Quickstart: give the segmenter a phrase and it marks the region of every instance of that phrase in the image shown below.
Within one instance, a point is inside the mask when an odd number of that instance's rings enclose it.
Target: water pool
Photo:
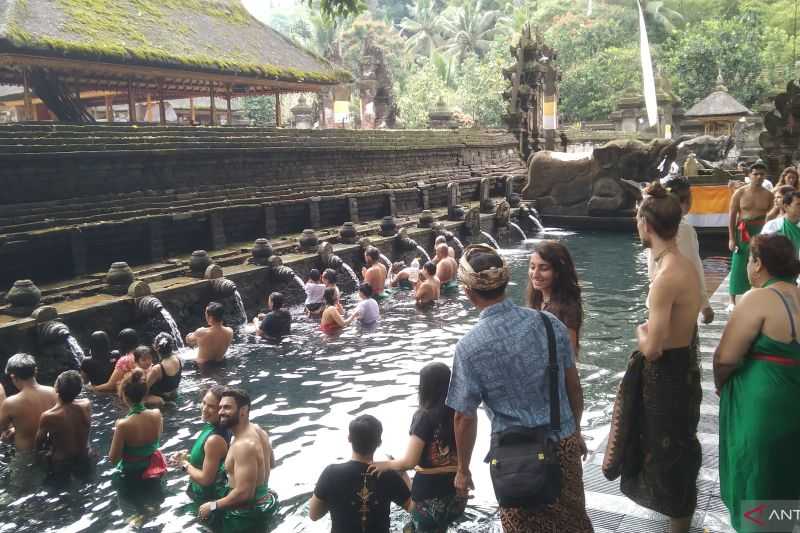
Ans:
[[[443,299],[436,309],[424,312],[416,310],[408,294],[400,294],[382,305],[383,319],[372,332],[351,328],[334,338],[322,338],[316,325],[304,318],[300,306],[293,307],[293,335],[272,346],[241,334],[224,367],[202,374],[192,366],[186,366],[178,403],[166,409],[162,451],[169,453],[189,447],[200,425],[198,404],[202,389],[212,382],[246,387],[254,400],[250,418],[269,431],[278,461],[269,483],[279,494],[283,507],[273,523],[272,532],[329,531],[329,521],[310,522],[305,506],[319,474],[327,464],[348,459],[347,424],[356,414],[373,413],[384,425],[382,452],[397,456],[405,450],[408,428],[415,405],[419,369],[433,360],[451,363],[453,345],[477,321],[477,313],[462,294]],[[565,240],[574,257],[582,280],[586,316],[579,364],[586,400],[584,431],[590,449],[600,443],[607,433],[614,393],[633,343],[635,327],[644,317],[646,265],[641,246],[632,234],[553,232],[554,237]],[[166,497],[158,509],[141,515],[122,507],[111,484],[111,465],[103,459],[92,482],[60,491],[47,488],[22,496],[12,494],[5,480],[0,483],[0,531],[196,531],[204,529],[186,509],[186,478],[174,471],[168,475]],[[472,468],[477,489],[458,531],[497,531],[495,502],[486,467],[479,463],[488,446],[488,422],[482,414]],[[114,420],[125,413],[119,402],[108,396],[94,396],[92,445],[103,454],[107,452]],[[512,267],[511,298],[521,304],[526,284],[529,249],[533,242],[529,240],[503,250]],[[392,526],[398,531],[404,523],[403,512],[396,511]],[[1,468],[7,471],[8,447],[3,448]]]

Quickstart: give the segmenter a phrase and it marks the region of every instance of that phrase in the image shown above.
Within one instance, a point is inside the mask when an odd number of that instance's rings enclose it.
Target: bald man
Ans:
[[[448,244],[440,244],[436,246],[436,276],[441,283],[441,292],[453,292],[458,290],[458,284],[456,278],[456,274],[458,266],[454,258],[450,257]]]

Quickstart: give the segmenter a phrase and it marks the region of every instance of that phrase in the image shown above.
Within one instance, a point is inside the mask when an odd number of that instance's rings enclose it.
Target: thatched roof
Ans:
[[[721,116],[741,116],[753,114],[750,110],[729,94],[727,89],[723,83],[720,75],[718,78],[716,90],[703,99],[698,102],[685,113],[685,117],[694,118]]]
[[[68,58],[120,64],[175,68],[187,71],[198,71],[283,81],[325,84],[351,80],[349,73],[339,69],[255,19],[237,0],[0,0],[0,54],[7,53]]]

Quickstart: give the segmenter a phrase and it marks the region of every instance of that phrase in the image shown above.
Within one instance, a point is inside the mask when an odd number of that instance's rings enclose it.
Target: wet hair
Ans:
[[[478,251],[470,254],[468,261],[471,268],[477,273],[492,268],[502,268],[503,262],[500,256],[495,253]],[[469,290],[481,298],[487,300],[493,300],[498,298],[504,294],[507,286],[507,282],[496,288],[488,290],[471,289]]]
[[[447,396],[451,374],[450,368],[446,364],[439,362],[436,362],[427,364],[420,372],[420,376],[418,396],[419,400],[419,406],[424,409],[430,409],[444,405]]]
[[[135,368],[123,379],[118,388],[120,398],[124,400],[127,398],[131,403],[141,403],[143,399],[147,396],[148,390],[148,386],[146,382],[146,376],[145,371],[139,368]]]
[[[405,262],[399,261],[398,262],[394,262],[392,265],[392,271],[393,273],[397,273],[403,270],[406,266]]]
[[[793,202],[795,198],[800,198],[800,191],[793,189],[783,194],[782,200],[783,206],[789,206]]]
[[[78,396],[82,389],[82,380],[78,371],[74,370],[68,370],[61,373],[57,378],[54,385],[55,390],[58,396],[63,403],[70,403]]]
[[[99,330],[92,333],[89,340],[89,349],[92,359],[102,359],[106,360],[110,359],[111,343],[110,339],[106,331]]]
[[[323,298],[326,304],[332,306],[336,304],[337,298],[337,289],[334,287],[329,287],[325,289],[323,294]]]
[[[657,180],[646,187],[644,191],[646,195],[639,207],[637,216],[646,221],[660,239],[669,240],[676,237],[682,216],[682,210],[677,196],[668,192]]]
[[[582,295],[574,262],[566,246],[554,240],[546,240],[538,243],[532,251],[552,267],[554,273],[551,294],[551,302],[556,315],[555,310],[577,307],[577,324],[576,333],[579,335],[583,320]],[[543,309],[543,296],[542,292],[534,288],[529,279],[527,291],[527,303],[531,308],[539,310]]]
[[[760,234],[752,239],[750,243],[750,253],[754,259],[759,259],[770,276],[780,278],[796,278],[800,273],[800,261],[793,243],[785,236],[778,234]]]
[[[677,177],[670,180],[666,183],[666,190],[671,193],[677,196],[680,203],[685,204],[691,200],[691,186],[689,180],[685,177]]]
[[[175,340],[171,334],[165,332],[161,332],[154,338],[153,345],[153,350],[157,353],[159,358],[162,359],[169,357],[176,351],[177,346]]]
[[[34,378],[36,374],[37,366],[35,358],[31,355],[26,353],[17,353],[8,360],[5,367],[5,373],[10,376],[14,376],[18,379],[27,380]]]
[[[432,261],[428,261],[422,267],[424,271],[432,276],[436,274],[436,266]]]
[[[446,244],[447,242],[447,237],[444,235],[441,235],[437,236],[434,242],[434,247],[438,246],[440,244]]]
[[[335,284],[337,280],[337,274],[335,270],[329,268],[324,270],[322,277],[326,279],[329,283]]]
[[[372,455],[381,443],[382,429],[382,424],[378,419],[371,415],[360,415],[349,423],[349,438],[354,452],[363,455]]]
[[[444,254],[446,257],[449,253],[449,248],[447,244],[446,243],[441,243],[435,246],[435,251],[437,254],[440,253]]]
[[[794,182],[800,184],[800,172],[798,172],[797,168],[793,166],[787,166],[782,172],[778,181],[777,186],[790,185],[786,175],[790,174],[794,174],[795,177]]]
[[[206,393],[212,394],[217,400],[217,401],[221,400],[222,396],[226,389],[224,386],[217,384],[213,384],[207,389]]]
[[[751,173],[755,170],[760,170],[766,173],[767,169],[767,167],[764,163],[760,161],[757,161],[751,165],[748,170],[748,173]]]
[[[134,360],[138,363],[142,357],[148,355],[155,361],[156,357],[154,351],[150,346],[140,345],[133,352]]]
[[[375,262],[379,262],[380,260],[380,252],[376,247],[372,246],[369,246],[364,254]]]
[[[238,409],[245,407],[249,408],[251,404],[251,400],[249,394],[244,389],[238,388],[227,388],[221,393],[220,399],[227,397],[233,398],[235,402]]]
[[[319,270],[315,269],[311,269],[309,272],[309,278],[310,280],[318,283],[320,280],[320,274]]]
[[[269,296],[272,303],[273,310],[279,310],[284,306],[285,302],[285,297],[283,293],[279,292],[272,292]],[[319,279],[319,275],[317,279]]]
[[[223,305],[217,302],[212,301],[207,305],[205,310],[208,315],[214,320],[218,322],[222,322],[224,317],[224,309]]]
[[[358,288],[359,292],[365,296],[365,297],[369,298],[373,295],[373,290],[371,285],[367,283],[361,283]]]
[[[133,328],[126,328],[119,332],[117,340],[120,353],[126,354],[134,350],[139,344],[139,339],[138,334]]]

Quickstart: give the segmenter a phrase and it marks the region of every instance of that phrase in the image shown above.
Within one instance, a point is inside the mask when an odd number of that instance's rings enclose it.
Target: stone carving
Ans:
[[[766,161],[770,174],[778,176],[784,168],[800,158],[800,80],[792,80],[787,84],[786,91],[774,97],[774,109],[764,115],[764,125],[766,130],[759,135],[759,143],[762,148],[761,157]]]
[[[640,183],[656,179],[660,173],[658,167],[662,160],[666,169],[675,158],[677,146],[685,139],[681,138],[673,141],[658,139],[645,143],[634,140],[615,140],[595,149],[591,156],[544,151],[536,153],[530,161],[528,181],[523,191],[523,197],[527,200],[536,200],[536,205],[544,214],[582,216],[590,215],[607,216],[612,215],[623,216],[633,209],[638,189],[633,185],[626,183],[625,179]]]
[[[720,162],[724,160],[734,145],[734,137],[725,135],[716,137],[708,135],[703,135],[685,140],[678,145],[676,161],[680,167],[683,167],[690,154],[694,154],[701,168],[706,167],[710,167],[713,162]]]
[[[316,234],[313,229],[304,229],[301,236],[299,237],[298,242],[301,251],[309,253],[313,253],[317,251],[319,240]]]
[[[254,245],[251,250],[252,260],[255,265],[266,265],[269,257],[273,255],[273,249],[269,240],[265,238],[259,238],[255,240]]]
[[[463,229],[465,235],[472,236],[480,235],[481,230],[480,217],[480,210],[477,206],[470,209],[465,213]]]
[[[354,222],[344,222],[339,231],[340,240],[342,243],[351,244],[355,243],[357,236],[357,231],[353,223]]]
[[[362,119],[361,128],[366,129],[387,128],[392,129],[396,127],[397,107],[392,88],[394,84],[386,63],[384,50],[379,46],[375,45],[368,35],[364,42],[360,65],[361,75],[359,81],[357,82],[362,102]]]
[[[110,293],[116,295],[121,295],[126,294],[129,286],[134,280],[134,273],[126,262],[114,262],[111,265],[106,275],[106,281]]]
[[[6,295],[6,301],[14,308],[26,309],[30,311],[38,305],[41,299],[41,292],[37,286],[29,279],[15,281],[12,287]]]
[[[192,252],[189,263],[191,273],[193,277],[203,278],[207,268],[211,265],[212,262],[206,250],[196,250]]]
[[[499,228],[503,228],[508,226],[510,218],[511,212],[511,206],[507,201],[503,200],[496,205],[494,216],[496,225]]]

